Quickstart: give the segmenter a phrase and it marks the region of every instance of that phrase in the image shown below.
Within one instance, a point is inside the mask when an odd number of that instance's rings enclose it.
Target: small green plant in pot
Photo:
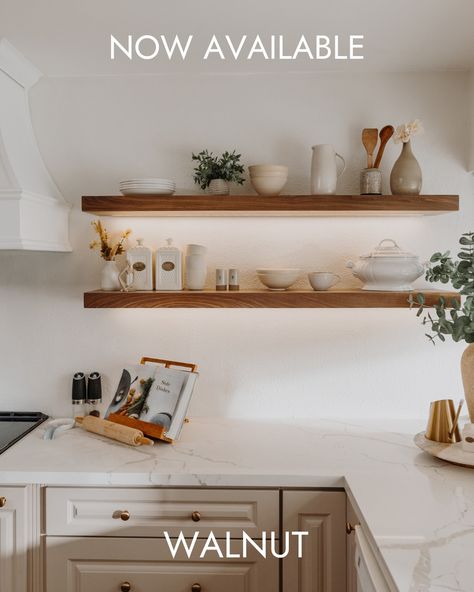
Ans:
[[[236,154],[235,150],[231,153],[227,151],[223,153],[220,157],[215,156],[207,150],[203,150],[197,154],[192,153],[192,160],[198,163],[194,170],[194,182],[204,190],[208,189],[210,193],[218,195],[225,195],[229,194],[229,187],[228,183],[234,182],[242,185],[245,179],[243,175],[244,171],[244,167],[240,163],[241,154]]]
[[[462,305],[455,299],[449,302],[442,298],[434,308],[435,314],[426,313],[424,304],[425,300],[422,294],[418,295],[419,308],[417,316],[423,317],[423,324],[429,326],[431,333],[426,334],[434,345],[436,340],[446,341],[446,337],[450,337],[456,342],[464,342],[468,344],[462,356],[461,367],[466,402],[469,410],[470,420],[474,423],[474,231],[462,235],[459,241],[461,248],[457,259],[452,258],[449,251],[444,253],[438,252],[433,254],[430,260],[430,265],[426,273],[426,279],[431,282],[451,283],[463,298]]]

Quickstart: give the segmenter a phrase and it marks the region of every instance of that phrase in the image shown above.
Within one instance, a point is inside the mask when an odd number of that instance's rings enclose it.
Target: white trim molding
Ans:
[[[23,56],[7,40],[0,41],[0,249],[12,249],[71,252],[68,233],[70,205],[65,201],[44,163],[36,141],[31,119],[28,93],[30,89],[42,76],[41,72]]]
[[[474,67],[470,74],[469,102],[469,119],[470,135],[469,152],[469,156],[468,167],[470,171],[474,173]]]

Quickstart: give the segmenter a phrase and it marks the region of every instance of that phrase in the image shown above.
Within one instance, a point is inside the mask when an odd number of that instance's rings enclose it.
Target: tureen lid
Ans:
[[[405,251],[392,239],[384,239],[368,254],[362,257],[365,258],[392,258],[417,259],[418,257],[412,253]]]

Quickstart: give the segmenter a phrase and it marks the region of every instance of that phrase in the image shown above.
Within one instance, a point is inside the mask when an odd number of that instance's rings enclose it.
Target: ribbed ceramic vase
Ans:
[[[404,143],[400,156],[395,163],[391,172],[390,181],[391,191],[393,195],[416,195],[420,194],[422,186],[422,172],[418,162],[412,151],[411,141]]]
[[[469,411],[470,421],[474,424],[474,344],[469,344],[462,355],[461,362],[461,368],[464,390],[466,403]]]
[[[220,179],[213,179],[210,183],[208,188],[208,192],[213,195],[229,195],[229,186],[226,180]]]

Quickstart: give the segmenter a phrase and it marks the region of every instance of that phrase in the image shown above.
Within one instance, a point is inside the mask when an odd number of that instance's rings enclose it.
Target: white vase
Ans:
[[[101,289],[108,291],[117,291],[121,289],[121,285],[119,280],[119,276],[120,272],[117,265],[115,261],[105,261],[102,269],[101,276]]]
[[[337,179],[345,171],[345,160],[337,153],[332,145],[328,144],[320,144],[312,147],[313,151],[311,169],[311,194],[316,195],[331,195],[336,193]],[[336,157],[341,158],[343,165],[342,169],[338,174]]]
[[[191,244],[187,246],[185,261],[185,281],[186,289],[191,290],[203,290],[205,286],[207,274],[206,253],[207,250],[204,246]]]
[[[213,179],[210,183],[208,189],[208,193],[215,195],[229,195],[229,186],[226,180],[220,179]]]

